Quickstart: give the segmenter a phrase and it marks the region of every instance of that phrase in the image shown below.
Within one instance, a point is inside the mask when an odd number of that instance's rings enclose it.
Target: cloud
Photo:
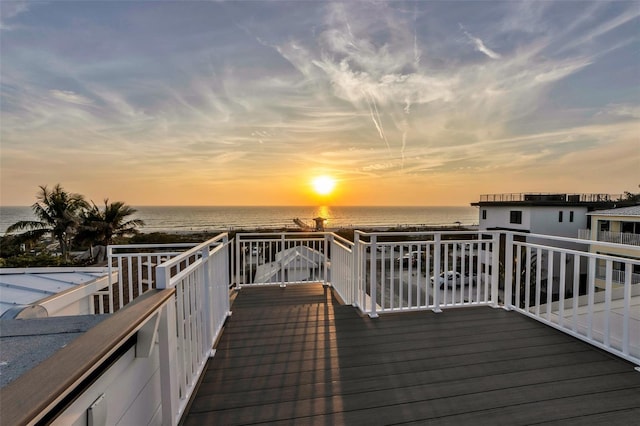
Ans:
[[[72,91],[64,90],[50,90],[49,93],[51,96],[59,100],[70,103],[80,105],[89,105],[93,103],[91,100],[83,96]]]
[[[19,15],[29,11],[29,0],[13,0],[11,1],[6,1],[2,2],[2,7],[0,7],[0,31],[8,31],[16,29],[20,27],[7,22],[12,20]]]
[[[322,60],[312,61],[316,66],[324,71],[331,82],[335,95],[344,100],[357,104],[363,105],[372,99],[384,105],[393,104],[400,104],[407,105],[428,103],[438,100],[448,101],[452,96],[452,88],[456,79],[431,77],[417,73],[404,74],[387,72],[379,68],[373,68],[363,71],[353,70],[346,59],[337,64],[326,58]]]
[[[556,81],[562,79],[591,64],[589,59],[583,58],[585,59],[578,59],[562,63],[562,62],[548,66],[540,70],[540,71],[535,77],[535,81],[541,83],[547,83]]]
[[[637,20],[640,15],[640,9],[638,8],[636,3],[632,2],[633,6],[628,9],[623,11],[618,15],[611,19],[602,22],[594,27],[592,26],[588,28],[588,31],[580,33],[570,42],[563,46],[563,48],[558,52],[563,52],[581,46],[595,42],[600,37],[615,30],[633,20]],[[637,28],[638,23],[636,23]]]
[[[472,41],[477,51],[481,52],[487,56],[492,59],[500,59],[502,56],[498,53],[488,48],[481,39],[475,37],[465,30],[464,29],[464,33],[470,41]]]
[[[489,14],[479,2],[415,2],[409,10],[396,2],[303,2],[292,12],[285,2],[246,3],[197,3],[201,15],[228,16],[228,25],[199,24],[170,26],[173,17],[194,18],[188,11],[165,1],[151,11],[135,2],[111,7],[109,15],[97,16],[93,8],[76,3],[32,31],[3,32],[2,119],[3,185],[13,185],[12,173],[34,168],[28,183],[35,187],[49,176],[65,176],[65,159],[83,152],[91,169],[102,176],[128,169],[161,187],[178,174],[183,179],[263,182],[266,175],[299,175],[317,169],[373,182],[385,178],[442,184],[446,179],[473,187],[477,181],[508,181],[508,176],[525,171],[538,180],[543,167],[547,175],[565,175],[569,157],[589,160],[581,168],[591,168],[599,153],[614,145],[619,153],[632,151],[640,106],[633,97],[634,78],[632,55],[637,35],[628,28],[637,13],[626,3],[599,3],[586,8],[573,3],[543,2],[495,2]],[[475,16],[473,31],[456,25],[469,16]],[[46,158],[26,154],[27,149]],[[36,20],[36,13],[24,16]]]
[[[599,112],[598,115],[609,115],[630,118],[636,119],[640,119],[640,105],[628,104],[608,104],[603,111]]]

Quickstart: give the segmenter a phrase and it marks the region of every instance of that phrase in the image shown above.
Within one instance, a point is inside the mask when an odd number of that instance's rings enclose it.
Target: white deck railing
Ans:
[[[578,229],[578,234],[577,238],[579,239],[583,239],[590,240],[591,238],[591,229]]]
[[[353,242],[334,234],[330,234],[330,249],[327,279],[346,304],[353,304],[355,300],[354,282],[357,280],[354,267],[354,246]]]
[[[327,283],[328,268],[328,254],[329,233],[284,232],[286,233],[245,233],[236,235],[235,244],[236,257],[235,262],[235,282],[238,289],[244,286],[279,285],[322,282]]]
[[[626,280],[626,270],[614,269],[611,271],[612,275],[611,279],[613,283],[617,285],[623,284]],[[596,272],[596,278],[600,280],[606,280],[607,269],[606,266],[598,266]],[[631,281],[632,285],[640,283],[640,273],[635,273],[631,272]]]
[[[341,298],[372,317],[389,312],[409,311],[429,309],[439,313],[442,309],[469,306],[503,306],[508,309],[514,309],[634,362],[640,364],[640,293],[634,270],[640,267],[640,260],[591,253],[585,240],[508,232],[384,232],[368,233],[356,231],[353,243],[330,233],[298,234],[258,234],[238,235],[236,241],[236,277],[238,286],[319,282],[332,285]],[[284,271],[288,262],[307,268],[303,278]],[[267,276],[255,272],[260,266],[271,262],[270,280],[255,278]],[[277,255],[282,251],[290,253],[289,257]],[[618,244],[600,243],[617,248]],[[249,269],[253,261],[259,266]],[[316,259],[309,253],[317,253]]]
[[[146,244],[112,245],[107,247],[108,270],[110,279],[108,287],[95,294],[96,313],[112,313],[119,309],[150,288],[155,288],[156,272],[156,266],[167,260],[172,258],[197,245],[197,243],[174,243],[172,244]]]
[[[605,242],[621,244],[628,245],[633,245],[640,246],[640,234],[628,233],[620,232],[602,231],[597,232],[597,242]],[[578,238],[591,239],[591,235],[592,231],[589,229],[578,229]]]
[[[636,259],[625,258],[593,253],[583,250],[584,240],[528,234],[507,233],[505,247],[505,307],[519,312],[635,363],[640,365],[640,287],[632,282],[633,268],[640,268],[640,247]],[[624,282],[617,282],[614,278],[613,262],[624,265]],[[597,274],[600,268],[604,269],[604,275]],[[514,240],[514,236],[521,241]]]
[[[175,289],[175,295],[167,304],[158,321],[158,336],[161,408],[163,424],[174,425],[178,423],[209,357],[214,354],[213,347],[230,312],[229,286],[280,285],[320,282],[333,287],[342,300],[372,317],[387,313],[429,309],[438,312],[447,308],[478,306],[502,307],[519,312],[640,365],[640,284],[634,284],[633,271],[640,267],[640,246],[635,259],[590,253],[588,241],[576,239],[500,231],[371,233],[355,231],[353,243],[333,233],[238,234],[233,241],[225,233],[194,247],[137,246],[111,247],[109,263],[118,268],[121,282],[115,286],[117,297],[109,292],[109,307],[117,307],[144,291],[144,286]],[[616,283],[614,264],[618,268],[623,264],[624,282]],[[274,270],[262,267],[263,275],[257,273],[260,266],[270,264]]]
[[[158,292],[163,299],[146,298],[136,309],[125,309],[113,317],[140,324],[108,344],[121,347],[136,334],[136,349],[129,362],[157,378],[147,384],[142,407],[157,407],[149,418],[167,425],[178,424],[209,357],[215,353],[215,343],[230,312],[230,285],[242,286],[320,282],[333,287],[341,299],[374,318],[380,314],[428,309],[438,312],[446,308],[488,306],[514,310],[639,365],[640,361],[640,284],[635,284],[634,270],[640,269],[640,246],[625,246],[637,250],[631,257],[618,257],[589,252],[589,242],[585,240],[511,232],[441,232],[367,233],[356,231],[352,242],[332,233],[237,234],[234,242],[225,233],[196,246],[113,246],[109,248],[110,265],[118,270],[118,283],[98,295],[103,310],[118,308],[149,288],[173,289],[167,292]],[[269,279],[256,279],[258,266],[270,263],[279,268]],[[46,399],[57,399],[68,390],[47,392]],[[69,375],[76,366],[68,357],[61,363],[72,365],[60,375]],[[44,414],[32,409],[34,419]],[[600,246],[621,246],[601,241]],[[152,309],[143,303],[159,303]]]
[[[633,245],[640,246],[640,235],[638,234],[620,232],[602,231],[598,233],[598,241],[601,241],[615,243],[629,245]]]
[[[498,274],[491,271],[498,271],[498,255],[492,254],[498,250],[499,234],[488,232],[441,232],[365,233],[357,231],[355,239],[358,263],[356,305],[364,312],[375,318],[379,313],[429,309],[439,312],[443,308],[484,305],[498,306]]]
[[[165,314],[161,317],[159,345],[162,404],[162,416],[164,424],[177,424],[194,390],[208,358],[215,353],[213,347],[222,330],[226,318],[230,315],[229,302],[229,285],[230,245],[227,234],[222,234],[157,266],[157,288],[176,288],[175,302],[168,305]]]

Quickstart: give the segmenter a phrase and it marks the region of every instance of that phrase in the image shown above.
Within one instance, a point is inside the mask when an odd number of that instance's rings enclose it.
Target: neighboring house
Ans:
[[[596,209],[611,208],[620,203],[622,196],[606,194],[531,193],[509,193],[480,195],[480,201],[470,204],[479,208],[479,230],[508,230],[526,233],[563,237],[576,238],[580,229],[586,229],[589,225],[589,218],[588,213]],[[559,289],[560,263],[558,254],[553,260],[553,292],[557,293]],[[546,287],[548,258],[544,252],[542,258],[533,260],[541,265],[542,284]],[[583,249],[585,245],[568,242],[561,242],[555,241],[554,245],[564,248],[575,249]],[[572,258],[568,258],[565,266],[567,279],[573,279],[573,269]],[[530,242],[543,242],[543,238],[539,240],[529,237],[515,237]],[[581,274],[586,272],[585,266],[580,266]]]
[[[640,259],[640,205],[594,211],[587,214],[591,220],[591,229],[581,229],[578,234],[580,238],[588,239],[594,241],[590,247],[590,252],[613,255],[620,257],[635,259]],[[612,262],[612,282],[621,284],[625,282],[625,272],[620,262]],[[596,279],[602,287],[606,271],[606,266],[604,261],[597,265]],[[640,284],[640,264],[632,266],[632,284]],[[616,246],[597,243],[617,243]]]
[[[567,237],[576,237],[579,229],[587,228],[588,221],[587,213],[596,209],[609,208],[614,207],[619,196],[606,194],[558,194],[523,193],[519,194],[497,194],[481,195],[479,202],[471,203],[471,205],[479,207],[479,230],[508,230],[539,234]]]

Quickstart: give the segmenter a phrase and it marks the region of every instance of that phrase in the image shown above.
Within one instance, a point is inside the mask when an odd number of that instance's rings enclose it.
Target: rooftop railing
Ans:
[[[327,259],[329,248],[328,233],[300,232],[290,233],[248,233],[236,234],[235,251],[237,255],[235,261],[235,282],[238,289],[244,286],[256,286],[277,284],[313,282],[322,282],[327,283],[328,269]]]
[[[107,255],[110,280],[108,287],[95,294],[96,313],[112,313],[124,306],[149,289],[155,288],[156,274],[156,267],[160,264],[181,254],[186,250],[198,245],[197,243],[173,243],[169,244],[143,244],[113,245],[107,247]]]
[[[160,399],[154,403],[144,402],[157,412],[154,418],[168,425],[177,425],[209,357],[215,354],[215,343],[230,312],[230,287],[240,291],[244,287],[302,285],[319,282],[332,287],[339,298],[371,317],[397,312],[424,310],[440,311],[459,307],[488,306],[516,311],[640,365],[640,287],[632,278],[634,269],[640,268],[640,246],[634,259],[589,253],[586,240],[510,232],[459,231],[455,232],[382,232],[368,233],[356,231],[353,242],[333,233],[237,234],[233,241],[223,234],[194,247],[166,248],[160,253],[158,247],[110,247],[111,263],[131,267],[122,277],[137,287],[139,279],[148,281],[149,288],[171,290],[171,297],[162,302],[162,309],[147,320],[136,336],[141,351],[134,356],[146,359],[157,368],[157,379],[148,381]],[[613,264],[618,268],[622,265],[624,274],[616,278]],[[156,263],[149,274],[145,262]],[[129,292],[129,283],[116,289]],[[107,392],[96,388],[94,394]]]
[[[438,312],[444,308],[480,305],[498,306],[497,287],[498,275],[492,272],[498,270],[498,256],[491,255],[498,250],[498,234],[490,232],[448,232],[368,233],[356,231],[355,236],[355,260],[357,281],[355,303],[363,312],[375,317],[380,313],[429,309]]]
[[[480,202],[566,202],[575,203],[577,202],[584,203],[605,202],[616,201],[623,198],[623,194],[611,194],[567,193],[502,193],[500,194],[484,194],[480,195]]]
[[[584,240],[523,233],[505,233],[504,265],[505,287],[503,307],[512,309],[637,364],[640,365],[640,286],[635,283],[632,270],[640,268],[640,247],[631,247],[635,252],[634,258],[614,256],[589,252]],[[615,274],[614,265],[622,265],[622,272]],[[620,248],[619,244],[601,243],[608,246]]]
[[[160,318],[159,335],[159,348],[160,376],[162,400],[162,416],[164,424],[177,424],[186,407],[209,357],[215,355],[214,344],[220,335],[225,321],[230,314],[229,292],[230,280],[229,271],[231,247],[227,234],[222,234],[158,265],[156,275],[158,289],[175,289],[175,303],[169,304],[165,315]]]
[[[612,297],[607,288],[615,288],[618,298],[619,288],[638,284],[636,269],[640,268],[640,246],[630,246],[639,252],[635,259],[590,253],[586,240],[509,232],[458,231],[442,232],[368,232],[355,231],[353,242],[330,232],[300,233],[239,233],[233,242],[215,238],[208,248],[219,255],[224,249],[226,258],[209,272],[221,288],[275,285],[284,286],[319,282],[332,286],[342,299],[373,318],[383,313],[429,309],[438,312],[443,309],[468,306],[502,306],[508,309],[515,309],[548,323],[554,314],[561,319],[563,313],[550,311],[552,303],[600,292]],[[165,275],[169,264],[172,276],[187,277],[193,282],[201,280],[193,271],[206,255],[201,245],[179,253],[167,247],[146,247],[148,253],[125,252],[142,247],[112,247],[113,264],[143,266],[141,275],[122,274],[126,284],[115,284],[116,292],[121,288],[130,291],[150,276],[149,288],[164,288],[155,282],[159,269]],[[588,341],[595,335],[603,336],[599,344],[626,359],[632,354],[610,339],[612,329],[595,330],[593,317],[576,316],[573,320],[586,319],[589,326],[584,328]],[[144,271],[150,259],[164,262],[149,273]],[[620,313],[593,307],[603,319]],[[640,341],[630,359],[640,364]],[[567,329],[573,333],[584,326],[571,323]],[[622,318],[625,325],[633,323],[628,311]],[[619,244],[603,242],[598,244],[620,248]],[[616,262],[609,274],[606,268]],[[559,322],[567,324],[566,318]]]

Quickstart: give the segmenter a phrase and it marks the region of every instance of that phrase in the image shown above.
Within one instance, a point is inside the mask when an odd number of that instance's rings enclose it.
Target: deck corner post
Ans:
[[[377,235],[371,235],[370,242],[370,284],[371,309],[370,313],[370,317],[377,317],[377,275],[377,258],[376,254],[377,250]]]
[[[512,298],[513,290],[513,235],[511,232],[507,232],[505,240],[505,261],[504,284],[504,301],[503,306],[505,310],[512,310],[513,300]]]
[[[360,274],[361,270],[359,262],[360,236],[359,231],[354,232],[354,243],[352,253],[352,283],[351,287],[348,292],[353,305],[357,306],[360,301],[359,296]]]
[[[329,271],[330,262],[329,255],[329,248],[334,242],[333,234],[329,234],[325,233],[324,236],[324,246],[323,279],[323,286],[331,286],[327,279]]]
[[[207,345],[213,345],[214,341],[213,334],[213,323],[214,319],[212,306],[213,306],[212,300],[214,296],[214,292],[212,290],[212,286],[213,280],[211,280],[210,261],[210,248],[207,244],[202,250],[201,257],[202,255],[202,266],[201,270],[203,282],[204,296],[204,324],[205,326],[203,331],[205,335],[204,340]]]
[[[279,268],[281,280],[280,286],[281,288],[285,288],[286,287],[285,280],[285,272],[283,257],[281,257],[279,261]],[[279,250],[283,251],[286,250],[286,245],[285,234],[283,233],[280,238],[281,244],[281,249]]]
[[[491,248],[492,246],[491,255],[491,306],[495,308],[499,307],[499,271],[500,263],[499,265],[500,255],[500,233],[497,232],[492,235]]]
[[[437,232],[434,236],[434,268],[433,293],[434,303],[433,312],[440,313],[441,311],[440,302],[440,286],[439,281],[441,273],[441,234]]]
[[[113,279],[113,251],[114,247],[112,245],[108,245],[106,254],[108,263],[108,297],[109,313],[113,313],[114,311],[113,288],[114,284]]]
[[[241,247],[240,243],[241,235],[236,233],[235,240],[235,252],[233,258],[234,262],[235,278],[236,289],[239,290],[241,289],[240,276],[241,251]]]

